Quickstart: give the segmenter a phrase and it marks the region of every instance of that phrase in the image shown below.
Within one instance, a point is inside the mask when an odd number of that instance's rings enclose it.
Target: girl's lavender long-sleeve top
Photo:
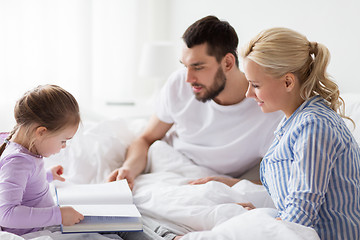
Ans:
[[[1,156],[0,161],[0,225],[3,231],[10,232],[19,235],[39,230],[47,226],[57,225],[61,224],[61,215],[60,208],[54,204],[53,198],[49,189],[49,185],[48,181],[52,181],[52,174],[45,171],[42,157],[31,153],[27,149],[16,143],[10,142]]]

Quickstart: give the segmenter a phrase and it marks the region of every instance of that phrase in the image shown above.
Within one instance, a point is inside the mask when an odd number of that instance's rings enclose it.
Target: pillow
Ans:
[[[352,132],[358,144],[360,145],[360,94],[348,93],[341,95],[345,102],[345,115],[351,118],[355,123],[355,128],[351,121],[347,120],[345,120],[346,123],[349,128]]]
[[[98,123],[86,123],[80,126],[78,131],[72,140],[68,141],[67,147],[57,154],[45,159],[45,168],[61,164],[64,168],[64,176],[67,182],[80,184],[91,183],[97,183],[104,182],[111,171],[121,166],[125,158],[126,149],[140,131],[134,128],[134,123],[131,124],[125,120],[117,117],[116,119],[108,120]]]

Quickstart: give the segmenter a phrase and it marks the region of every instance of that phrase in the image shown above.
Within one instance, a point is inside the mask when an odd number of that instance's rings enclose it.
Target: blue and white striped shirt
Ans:
[[[338,114],[327,106],[323,98],[316,96],[304,102],[289,118],[282,121],[275,133],[275,139],[261,163],[261,180],[271,196],[279,212],[279,217],[283,220],[297,223],[314,228],[322,239],[360,239],[360,150],[359,146],[342,119]]]

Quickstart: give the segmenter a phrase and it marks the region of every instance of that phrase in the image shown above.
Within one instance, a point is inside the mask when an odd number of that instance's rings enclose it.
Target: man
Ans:
[[[239,71],[239,63],[237,54],[238,38],[234,29],[227,21],[221,21],[213,16],[207,16],[197,21],[188,28],[183,35],[184,44],[181,61],[186,68],[175,72],[169,79],[161,91],[157,104],[155,114],[151,119],[143,134],[134,141],[129,147],[125,161],[122,167],[113,171],[107,180],[112,181],[126,178],[132,189],[135,178],[144,171],[147,163],[147,152],[149,147],[154,141],[162,139],[196,163],[232,177],[239,177],[244,173],[258,164],[272,141],[273,133],[282,115],[281,113],[264,114],[259,109],[254,101],[244,97],[248,87],[248,82],[243,72]],[[240,180],[232,178],[213,177],[192,182],[194,184],[203,183],[210,180],[221,181],[231,186]]]

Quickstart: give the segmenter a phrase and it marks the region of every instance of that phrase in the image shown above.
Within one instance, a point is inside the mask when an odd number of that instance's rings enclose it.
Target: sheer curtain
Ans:
[[[0,0],[0,108],[1,117],[0,122],[0,131],[7,131],[9,126],[13,124],[12,115],[12,110],[16,100],[27,90],[41,84],[57,84],[70,91],[78,100],[82,109],[93,109],[98,105],[100,106],[108,101],[121,101],[133,98],[133,86],[136,70],[135,60],[138,54],[136,46],[137,33],[138,1],[123,0],[12,0]]]

